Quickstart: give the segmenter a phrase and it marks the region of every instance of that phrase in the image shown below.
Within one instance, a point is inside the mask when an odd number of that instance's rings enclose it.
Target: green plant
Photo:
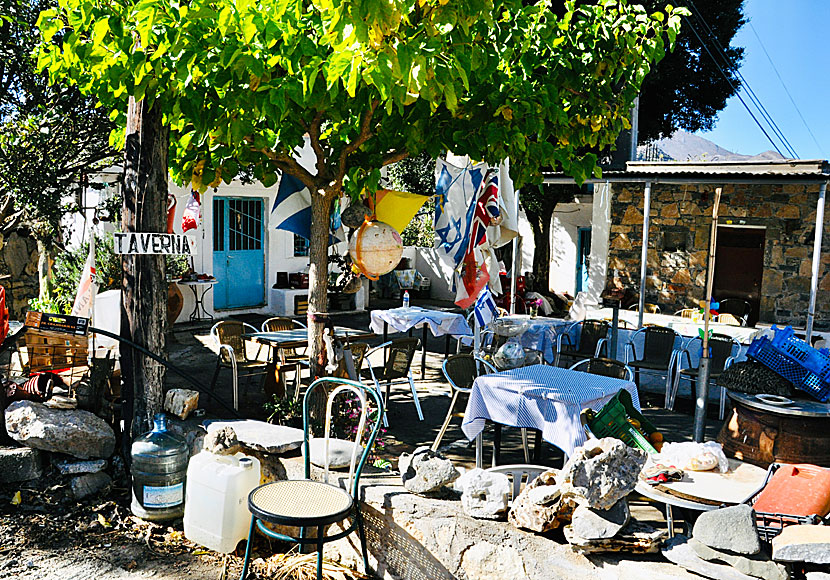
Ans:
[[[272,395],[272,399],[264,404],[264,408],[269,414],[267,422],[279,425],[296,427],[302,425],[302,401],[287,397],[280,397],[276,395]]]

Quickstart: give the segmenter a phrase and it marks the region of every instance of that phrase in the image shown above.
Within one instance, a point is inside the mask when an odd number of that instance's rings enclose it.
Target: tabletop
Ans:
[[[242,335],[243,338],[264,344],[268,344],[285,347],[294,347],[307,345],[308,339],[308,330],[303,328],[296,328],[287,330],[268,332],[263,332],[247,333]],[[339,326],[334,326],[335,337],[342,339],[346,338],[352,340],[370,338],[373,334],[365,330],[356,329]]]
[[[215,278],[210,280],[190,280],[186,281],[180,280],[173,280],[176,284],[185,285],[196,285],[215,284],[219,281]]]
[[[372,310],[370,328],[376,334],[384,334],[384,323],[398,332],[405,332],[411,329],[428,325],[433,335],[437,337],[448,334],[455,337],[467,337],[472,336],[472,331],[463,314],[456,312],[428,309],[415,306],[407,308],[403,307],[385,310]]]
[[[487,419],[505,425],[541,430],[543,439],[556,446],[570,456],[575,448],[583,444],[587,438],[579,417],[581,410],[588,408],[599,410],[621,389],[626,389],[631,393],[635,408],[640,408],[636,385],[632,382],[546,365],[533,365],[478,377],[473,384],[462,425],[463,431],[470,441],[483,431]]]

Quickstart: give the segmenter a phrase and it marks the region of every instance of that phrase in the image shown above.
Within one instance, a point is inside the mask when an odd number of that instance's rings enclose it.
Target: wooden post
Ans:
[[[151,109],[145,100],[136,103],[131,97],[127,117],[122,218],[122,232],[165,232],[168,185],[168,129],[163,124],[160,104],[157,99]],[[122,289],[121,336],[163,357],[166,349],[165,341],[167,298],[164,270],[164,255],[128,255],[122,256]],[[129,450],[130,440],[150,428],[154,414],[162,411],[163,399],[164,366],[136,352],[122,343],[120,349],[123,386],[126,403],[124,411],[125,429],[125,449]]]

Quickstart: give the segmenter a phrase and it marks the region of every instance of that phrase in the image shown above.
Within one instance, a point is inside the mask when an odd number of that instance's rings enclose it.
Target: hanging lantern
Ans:
[[[383,222],[366,219],[350,239],[349,252],[355,266],[369,279],[374,279],[393,270],[400,261],[403,250],[403,244],[399,233],[391,226]]]

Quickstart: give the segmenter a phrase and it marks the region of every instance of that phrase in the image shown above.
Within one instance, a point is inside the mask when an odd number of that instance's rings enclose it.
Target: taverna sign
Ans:
[[[149,233],[114,233],[114,250],[116,254],[158,254],[181,255],[196,255],[196,244],[195,239],[185,235],[179,234]]]

